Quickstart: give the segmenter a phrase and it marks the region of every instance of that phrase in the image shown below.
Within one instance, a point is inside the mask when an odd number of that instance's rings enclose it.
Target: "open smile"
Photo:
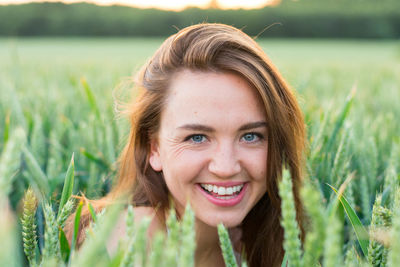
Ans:
[[[244,195],[248,183],[241,183],[234,185],[226,186],[204,183],[200,183],[202,184],[197,184],[203,195],[211,202],[216,205],[225,207],[229,206],[233,206],[239,203],[242,199]]]
[[[201,186],[204,190],[209,193],[209,194],[221,199],[227,199],[232,198],[240,193],[244,185],[244,184],[239,185],[235,186],[226,187],[222,186],[218,186],[214,184],[206,184],[202,183]]]

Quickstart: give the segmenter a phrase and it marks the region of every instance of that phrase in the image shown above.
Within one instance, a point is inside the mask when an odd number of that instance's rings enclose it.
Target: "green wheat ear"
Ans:
[[[227,229],[222,225],[224,224],[219,224],[218,227],[218,231],[221,248],[226,267],[237,267],[236,259],[234,253],[233,249]]]
[[[370,232],[373,233],[381,228],[390,226],[391,224],[392,215],[391,211],[381,206],[382,196],[377,196],[375,203],[373,207],[371,224],[370,228]],[[387,260],[387,256],[388,252],[386,248],[380,243],[373,239],[370,240],[368,251],[368,260],[371,265],[375,267],[382,266],[386,266]]]
[[[312,224],[311,229],[307,234],[304,246],[304,257],[303,255],[304,266],[317,266],[321,255],[323,250],[323,245],[325,238],[325,228],[326,226],[324,212],[322,205],[321,197],[318,190],[312,186],[310,182],[307,182],[301,190],[301,196],[308,215]]]
[[[385,171],[384,182],[384,191],[389,191],[387,192],[388,196],[388,201],[385,203],[389,203],[393,204],[396,191],[396,189],[398,186],[398,179],[396,171],[396,166],[394,158],[396,148],[393,148],[389,162],[389,165]]]
[[[400,266],[400,252],[399,254],[400,248],[400,188],[397,188],[397,189],[394,196],[393,211],[392,229],[391,232],[391,246],[389,251],[388,260],[389,265],[387,266],[393,267]]]
[[[43,254],[43,263],[53,258],[58,259],[56,260],[61,259],[59,243],[58,234],[58,226],[55,215],[54,211],[52,209],[51,205],[47,203],[46,202],[43,206],[43,210],[45,218],[46,223],[45,230],[45,244]]]
[[[355,248],[352,246],[348,248],[345,254],[345,259],[344,266],[347,267],[354,267],[359,266],[357,259],[357,254],[356,256]]]
[[[34,191],[30,188],[26,191],[23,203],[24,203],[23,213],[21,221],[22,225],[22,231],[24,251],[27,258],[31,266],[35,266],[36,264],[35,260],[36,254],[35,250],[37,239],[35,219],[35,215],[37,207],[37,199],[33,192]]]
[[[154,237],[152,241],[151,252],[150,251],[148,266],[151,267],[163,266],[162,262],[163,258],[164,247],[165,241],[165,235],[164,233],[159,231],[160,232],[156,232]]]
[[[132,264],[134,264],[134,266],[146,266],[147,256],[147,243],[148,239],[147,232],[151,222],[151,219],[147,217],[144,217],[138,226],[136,234],[133,240],[134,240],[134,246],[133,251],[134,253],[133,260]]]
[[[138,229],[135,229],[134,221],[134,214],[133,207],[130,205],[128,208],[126,219],[127,230],[128,240],[128,245],[126,249],[120,267],[136,265],[140,266],[144,266],[143,261],[146,256],[146,235],[148,227],[151,222],[149,218],[144,218],[138,226]]]
[[[187,205],[183,219],[181,225],[181,246],[179,258],[179,266],[183,267],[187,267],[194,266],[194,253],[196,245],[195,237],[194,220],[195,216],[193,211],[189,205]]]
[[[290,175],[289,171],[285,169],[283,172],[282,179],[279,185],[279,193],[281,200],[281,205],[282,215],[281,224],[284,230],[284,244],[283,242],[284,249],[288,256],[288,260],[291,267],[296,267],[303,266],[302,262],[301,253],[301,243],[299,237],[300,232],[296,218],[296,211],[294,202],[292,181]]]
[[[74,204],[75,202],[73,198],[70,198],[65,204],[62,208],[62,209],[58,218],[57,219],[57,223],[59,227],[64,228],[65,224],[65,223],[67,219],[70,215],[74,207]]]
[[[364,218],[370,218],[370,191],[368,183],[368,179],[367,176],[362,175],[360,178],[360,190],[362,212],[364,216]]]
[[[165,266],[176,266],[177,258],[177,254],[176,249],[179,248],[180,238],[179,239],[180,234],[180,230],[178,221],[177,220],[176,213],[174,207],[171,207],[168,218],[166,223],[167,227],[167,236],[165,244],[165,251],[164,255],[165,259]]]
[[[129,239],[133,238],[134,232],[134,210],[132,205],[129,205],[127,210],[126,221],[126,227],[127,235]]]
[[[324,262],[323,266],[330,267],[342,266],[341,253],[342,242],[341,237],[342,223],[340,222],[338,217],[334,214],[332,214],[329,219],[327,224],[328,226],[326,229],[326,236],[324,250]]]

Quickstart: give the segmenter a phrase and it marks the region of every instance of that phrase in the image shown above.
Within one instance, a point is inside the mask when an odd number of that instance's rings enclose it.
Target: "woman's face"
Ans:
[[[150,162],[153,169],[157,171],[162,171],[165,181],[179,212],[183,211],[187,201],[189,200],[197,218],[210,226],[216,226],[221,222],[228,227],[233,227],[239,225],[248,213],[266,192],[266,171],[268,147],[267,143],[267,121],[262,103],[255,89],[245,80],[239,76],[231,73],[195,72],[184,70],[174,77],[162,116],[158,138],[152,141],[151,147]]]

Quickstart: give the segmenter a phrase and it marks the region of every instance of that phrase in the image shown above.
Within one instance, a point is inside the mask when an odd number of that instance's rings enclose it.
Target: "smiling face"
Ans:
[[[175,76],[169,89],[170,91],[161,118],[160,128],[157,138],[152,141],[149,162],[153,169],[162,172],[169,191],[175,202],[178,212],[182,212],[189,199],[197,219],[211,226],[216,226],[221,222],[228,227],[233,227],[239,225],[248,213],[266,192],[267,144],[267,124],[263,105],[257,92],[248,82],[239,76],[231,73],[195,72],[184,70]]]

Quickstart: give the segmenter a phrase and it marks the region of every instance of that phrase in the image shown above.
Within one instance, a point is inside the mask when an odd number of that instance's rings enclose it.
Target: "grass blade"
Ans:
[[[25,131],[28,129],[28,124],[25,117],[21,104],[21,102],[18,96],[16,91],[15,84],[8,84],[7,87],[9,87],[8,93],[9,93],[11,99],[10,100],[12,109],[12,113],[13,113],[16,119],[16,123],[22,127]]]
[[[50,192],[50,187],[48,183],[48,179],[47,177],[40,167],[39,164],[32,154],[29,149],[25,146],[23,149],[25,156],[27,165],[31,175],[32,180],[35,184],[38,190],[46,196],[48,196]]]
[[[61,227],[59,230],[59,234],[60,248],[61,256],[64,262],[68,262],[70,254],[70,247],[67,239],[65,233]]]
[[[89,152],[84,148],[81,148],[80,151],[82,154],[90,160],[94,162],[100,166],[105,169],[109,169],[110,167],[108,163],[106,161],[102,155],[100,156],[96,156]]]
[[[68,168],[67,171],[65,179],[60,203],[57,217],[59,217],[61,213],[63,207],[68,200],[72,194],[72,192],[74,184],[74,154],[72,154],[72,157]]]
[[[10,111],[8,111],[6,115],[6,117],[4,123],[4,127],[3,140],[3,144],[6,144],[9,138],[9,134],[10,118]]]
[[[282,267],[287,267],[288,265],[288,257],[286,252],[284,255],[284,256],[281,266]]]
[[[90,213],[94,223],[97,223],[97,218],[96,213],[92,205],[88,200],[87,203],[87,204],[89,212]]]
[[[83,76],[81,79],[81,83],[84,89],[86,95],[88,99],[90,107],[93,113],[95,113],[96,116],[99,121],[101,117],[100,114],[95,97],[92,91],[85,78]]]
[[[15,177],[15,174],[19,167],[20,163],[21,147],[23,147],[26,141],[25,133],[23,129],[18,127],[13,132],[7,143],[5,143],[2,153],[0,155],[0,195],[7,196],[12,189],[12,185]]]
[[[80,221],[81,213],[83,205],[83,201],[82,200],[80,201],[75,214],[74,226],[74,230],[72,239],[71,244],[71,251],[74,251],[75,249],[76,244],[78,235]]]
[[[326,151],[332,151],[332,147],[336,139],[336,137],[339,131],[342,127],[347,116],[351,108],[356,90],[356,86],[353,86],[353,87],[350,94],[346,100],[345,104],[337,120],[336,121],[335,126],[328,140],[329,140],[327,145],[326,147]]]
[[[340,193],[332,186],[328,184],[329,187],[336,193],[337,197],[344,209],[350,221],[355,232],[362,251],[365,257],[367,257],[368,253],[368,233],[364,226],[352,207],[349,204],[345,197]]]

